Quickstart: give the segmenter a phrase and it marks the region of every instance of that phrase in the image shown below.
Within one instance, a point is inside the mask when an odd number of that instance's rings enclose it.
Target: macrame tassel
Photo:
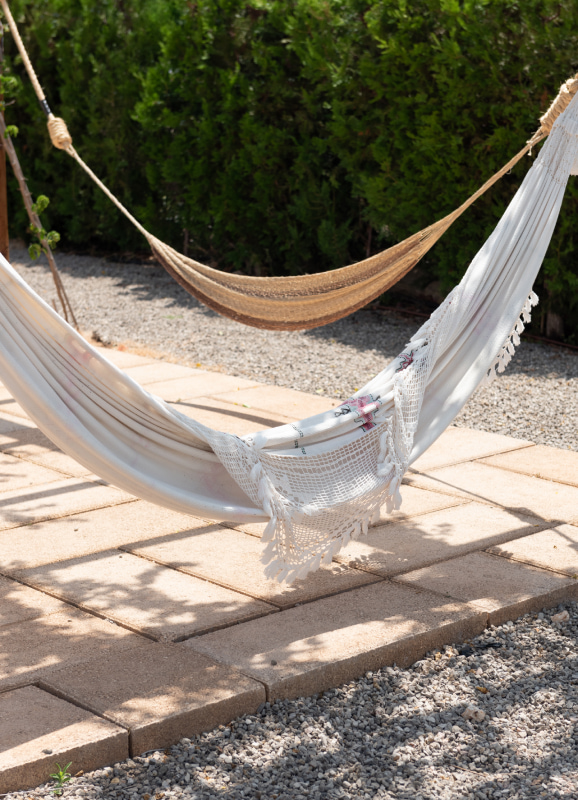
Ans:
[[[386,500],[386,508],[388,514],[400,508],[402,500],[400,489],[401,480],[397,475],[392,481],[389,488],[389,494]]]
[[[525,329],[525,324],[531,321],[531,310],[539,301],[538,296],[532,291],[525,301],[519,317],[490,368],[481,383],[481,386],[488,386],[496,377],[496,372],[503,373],[509,364],[515,352],[516,347],[520,345],[520,335]]]
[[[273,515],[265,528],[261,537],[261,541],[264,543],[270,542],[273,540],[277,523],[277,516]]]

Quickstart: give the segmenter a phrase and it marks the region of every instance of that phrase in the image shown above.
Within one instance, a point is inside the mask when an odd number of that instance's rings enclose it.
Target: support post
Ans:
[[[7,193],[6,154],[2,146],[0,149],[0,252],[9,262],[9,241],[8,218]],[[0,21],[0,78],[2,74],[2,66],[4,54],[4,29]],[[3,103],[3,95],[0,93],[0,114],[3,114],[1,107]]]

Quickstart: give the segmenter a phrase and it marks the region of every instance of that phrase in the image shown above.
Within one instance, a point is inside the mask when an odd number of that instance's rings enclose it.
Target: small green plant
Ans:
[[[7,126],[6,127],[4,137],[7,138],[14,138],[18,135],[19,131],[18,127],[14,125],[9,125]]]
[[[60,234],[55,231],[47,231],[42,227],[38,227],[34,225],[29,225],[29,231],[39,240],[30,245],[28,249],[30,257],[34,260],[39,257],[42,252],[46,252],[47,247],[52,251],[60,239]],[[49,198],[44,195],[39,195],[36,201],[32,206],[32,212],[37,215],[41,214],[48,206],[50,202]]]
[[[70,761],[64,768],[58,763],[56,763],[57,771],[51,774],[50,776],[55,782],[55,787],[51,791],[56,796],[60,796],[62,793],[62,788],[67,782],[71,780],[72,776],[68,771],[72,763]]]

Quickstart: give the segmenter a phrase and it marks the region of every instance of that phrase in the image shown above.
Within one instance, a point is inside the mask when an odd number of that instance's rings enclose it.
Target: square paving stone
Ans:
[[[44,684],[62,696],[73,699],[92,711],[129,730],[131,755],[135,756],[147,750],[169,746],[185,736],[190,737],[230,721],[240,715],[254,712],[265,699],[265,690],[261,684],[182,645],[171,645],[149,642],[147,646],[107,654],[102,658],[53,672]]]
[[[42,466],[73,477],[82,477],[92,474],[90,470],[84,467],[57,447],[37,427],[23,427],[0,438],[0,450],[7,454]]]
[[[197,578],[118,550],[110,550],[97,554],[23,571],[18,575],[29,584],[47,591],[84,609],[95,612],[155,639],[176,640],[264,615],[276,611],[276,607]]]
[[[63,474],[33,463],[4,453],[0,453],[0,493],[9,492],[43,484],[48,484],[54,481],[62,480]]]
[[[131,378],[141,385],[145,386],[150,383],[157,383],[181,378],[185,378],[206,375],[206,371],[199,370],[194,368],[171,362],[157,360],[152,363],[123,369]]]
[[[258,382],[214,372],[206,372],[190,377],[150,383],[146,387],[147,391],[162,398],[168,402],[177,402],[224,392],[237,394],[242,390],[255,386]]]
[[[46,615],[0,628],[0,691],[17,687],[43,679],[54,669],[101,657],[112,648],[135,647],[141,639],[138,635],[108,621],[70,607],[63,612]]]
[[[426,472],[430,470],[508,451],[515,451],[533,446],[532,442],[487,432],[466,428],[451,426],[410,466],[413,471]]]
[[[241,436],[255,433],[260,430],[286,424],[288,419],[272,412],[245,408],[240,403],[232,404],[208,398],[195,398],[189,401],[171,404],[176,410],[197,421],[214,429]]]
[[[541,445],[536,445],[531,448],[498,455],[484,459],[483,463],[497,467],[556,482],[578,486],[578,452],[548,447]]]
[[[405,477],[413,485],[434,491],[439,491],[519,511],[548,520],[571,522],[578,519],[578,488],[520,474],[479,462],[470,462],[435,470],[426,475],[418,474],[409,474]]]
[[[155,536],[209,527],[205,521],[139,500],[45,521],[0,533],[0,571],[9,572],[35,567],[95,553]]]
[[[158,362],[153,356],[144,356],[133,353],[126,350],[122,350],[111,348],[98,347],[97,351],[100,355],[120,369],[125,370],[132,367],[141,366]]]
[[[289,609],[268,617],[188,640],[184,645],[234,667],[264,683],[267,689],[268,700],[309,695],[354,679],[367,671],[396,663],[400,666],[409,666],[430,649],[479,634],[485,628],[487,613],[458,601],[451,601],[429,592],[420,591],[387,581],[379,583]]]
[[[420,516],[431,512],[464,504],[470,501],[455,497],[425,490],[409,485],[401,485],[402,504],[399,510],[388,513],[385,505],[381,508],[379,522],[371,526],[370,529],[390,522],[394,522],[416,516]],[[228,527],[233,527],[256,537],[261,537],[267,523],[261,523],[231,524],[225,523]]]
[[[128,733],[120,727],[34,686],[28,686],[0,694],[0,793],[12,792],[31,788],[50,780],[49,775],[55,771],[57,762],[63,767],[71,761],[73,772],[81,770],[90,771],[98,767],[126,759],[128,755]]]
[[[66,604],[46,594],[31,588],[11,579],[0,576],[0,627],[51,614],[66,610]]]
[[[59,475],[61,479],[38,485],[0,493],[0,531],[27,525],[41,521],[126,502],[133,499],[129,494],[97,481],[75,478],[64,479]],[[22,532],[22,543],[26,542],[26,531]],[[0,563],[3,558],[0,549]]]
[[[512,620],[526,613],[578,597],[578,581],[558,574],[485,553],[473,553],[400,576],[397,580],[417,587],[431,590],[461,600],[471,602],[480,608],[488,611],[490,624],[499,625],[508,620]]]
[[[465,553],[477,550],[524,535],[535,530],[539,520],[478,503],[469,503],[463,505],[423,515],[396,523],[392,523],[370,529],[368,534],[350,543],[334,557],[340,562],[384,576],[392,576]]]
[[[219,526],[214,526],[125,546],[123,549],[224,586],[283,608],[340,592],[378,580],[375,576],[335,564],[320,569],[301,580],[296,581],[290,586],[265,578],[263,565],[260,560],[265,546],[257,539],[244,533]]]
[[[564,573],[574,578],[578,578],[578,526],[566,524],[532,534],[506,544],[489,548],[488,552],[507,557],[522,562]]]
[[[223,401],[230,403],[244,404],[252,408],[277,413],[291,420],[298,420],[333,409],[339,405],[339,400],[305,393],[283,387],[267,385],[260,385],[252,388],[247,388],[238,392],[220,392],[216,389],[209,394]]]
[[[26,418],[18,417],[2,412],[0,415],[0,448],[4,449],[4,445],[17,442],[18,438],[19,432],[28,429],[35,429],[36,427],[32,421]]]
[[[2,385],[0,388],[0,411],[1,413],[26,419],[28,419],[28,416],[22,407],[14,399],[6,387]]]

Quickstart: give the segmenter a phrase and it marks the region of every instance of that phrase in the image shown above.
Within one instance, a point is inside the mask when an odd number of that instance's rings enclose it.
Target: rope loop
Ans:
[[[544,115],[540,119],[540,130],[542,133],[549,134],[556,119],[568,106],[578,90],[578,75],[566,81],[561,87],[558,95]]]
[[[57,149],[67,150],[72,144],[72,138],[69,132],[65,121],[61,118],[55,117],[52,114],[47,123],[48,129],[52,143]]]

